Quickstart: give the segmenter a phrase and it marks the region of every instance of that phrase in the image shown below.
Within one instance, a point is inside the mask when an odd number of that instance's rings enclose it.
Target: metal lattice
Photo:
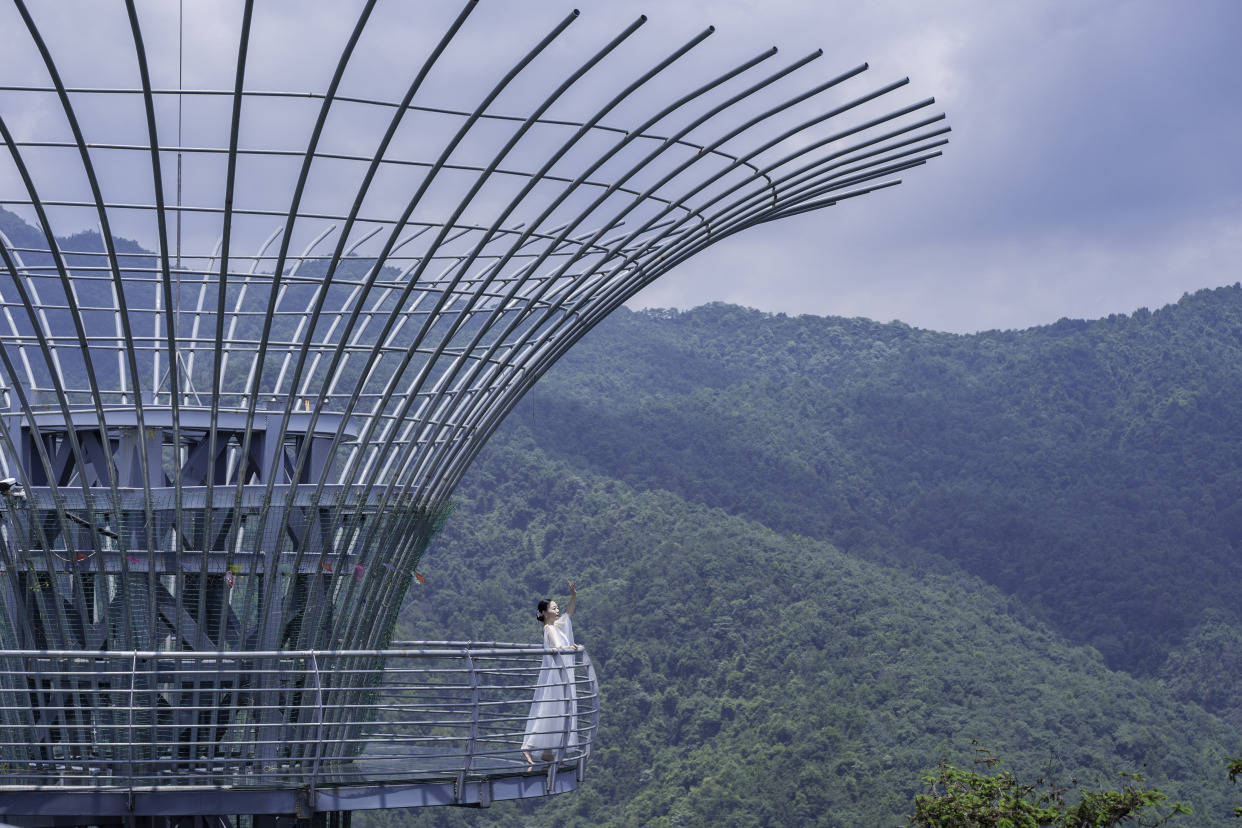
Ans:
[[[417,14],[419,9],[367,0],[334,15],[335,46],[315,52],[320,72],[285,90],[255,85],[250,65],[290,32],[258,25],[253,2],[240,3],[231,84],[190,89],[150,57],[152,14],[129,1],[81,7],[107,34],[68,46],[45,7],[14,0],[3,20],[7,64],[0,82],[0,469],[2,477],[0,648],[10,650],[255,652],[385,648],[417,563],[464,471],[506,414],[550,365],[606,315],[653,280],[714,242],[763,223],[822,208],[899,183],[898,176],[938,155],[948,129],[926,100],[892,103],[906,82],[859,88],[866,66],[820,75],[816,53],[781,64],[774,48],[702,78],[698,52],[711,30],[652,60],[635,44],[645,18],[576,56],[567,36],[578,12],[563,18],[510,65],[493,66],[469,33],[476,3],[468,3],[425,54],[392,53],[388,66],[404,78],[404,94],[376,95],[350,71],[374,45],[381,14]],[[477,96],[437,104],[463,67],[493,79]],[[107,67],[110,84],[95,86],[93,71]]]

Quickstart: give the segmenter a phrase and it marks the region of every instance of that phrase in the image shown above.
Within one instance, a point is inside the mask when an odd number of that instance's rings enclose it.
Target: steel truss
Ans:
[[[772,48],[702,80],[684,68],[713,31],[709,28],[653,63],[618,71],[645,17],[573,62],[556,64],[578,12],[566,16],[510,66],[488,67],[485,55],[470,51],[471,67],[496,77],[488,92],[456,109],[435,104],[430,91],[468,39],[475,2],[468,2],[427,55],[408,65],[404,96],[357,95],[344,81],[375,28],[377,0],[365,0],[340,28],[339,52],[324,55],[324,84],[280,92],[248,85],[249,57],[271,45],[254,33],[255,5],[242,2],[232,87],[192,89],[157,85],[145,37],[151,24],[131,0],[112,7],[127,36],[98,45],[96,60],[133,66],[132,84],[102,87],[70,83],[81,55],[56,54],[34,8],[14,0],[7,40],[32,56],[22,78],[0,80],[0,274],[0,473],[14,481],[0,497],[0,649],[77,651],[80,668],[92,670],[88,651],[232,652],[376,650],[388,646],[399,605],[457,482],[508,411],[550,366],[601,319],[659,276],[715,242],[760,224],[822,208],[900,183],[899,175],[939,155],[948,130],[928,99],[888,105],[907,81],[856,90],[865,65],[826,77],[815,73],[819,52],[780,65]],[[95,709],[68,696],[45,710],[48,722],[84,727]],[[214,694],[222,721],[238,719],[245,694]],[[127,135],[99,125],[100,107],[131,115]],[[340,141],[350,123],[368,124],[368,138]],[[283,112],[273,136],[250,125]],[[279,166],[281,186],[255,186]],[[29,705],[46,708],[44,695],[30,690]],[[182,120],[182,108],[214,117]]]

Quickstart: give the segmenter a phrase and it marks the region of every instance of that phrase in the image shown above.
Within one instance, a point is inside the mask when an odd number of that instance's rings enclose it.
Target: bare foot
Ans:
[[[544,751],[540,758],[544,762],[550,762],[554,761],[555,757],[554,753],[551,751]]]

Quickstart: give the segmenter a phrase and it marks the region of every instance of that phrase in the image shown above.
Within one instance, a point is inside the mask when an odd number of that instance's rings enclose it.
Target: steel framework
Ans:
[[[18,720],[6,720],[0,762],[19,764],[21,785],[59,784],[87,773],[103,787],[151,785],[149,762],[191,761],[157,729],[140,728],[104,774],[90,762],[115,719],[116,692],[90,676],[173,671],[128,701],[154,723],[184,703],[175,673],[201,657],[245,659],[249,685],[194,683],[213,726],[307,727],[306,687],[322,675],[296,658],[333,664],[372,651],[340,705],[380,705],[372,679],[382,671],[398,609],[454,487],[491,433],[531,385],[591,327],[657,277],[715,242],[749,228],[895,185],[900,174],[937,156],[948,131],[929,99],[886,105],[907,81],[856,90],[864,65],[827,77],[813,74],[819,52],[775,67],[775,48],[701,79],[688,67],[711,28],[655,59],[622,69],[645,17],[566,64],[569,14],[511,64],[492,68],[468,32],[476,3],[467,3],[425,55],[391,54],[390,71],[405,74],[404,95],[375,95],[352,71],[381,27],[376,0],[362,0],[349,20],[334,8],[333,47],[313,50],[321,72],[291,91],[258,87],[247,70],[285,32],[261,28],[252,0],[239,3],[230,84],[188,89],[180,75],[163,85],[148,44],[152,13],[127,0],[97,9],[123,35],[66,43],[64,22],[41,22],[24,0],[11,0],[0,89],[0,459],[0,654],[8,712],[28,707],[50,742],[13,736]],[[181,732],[201,751],[193,761],[234,763],[213,784],[230,789],[265,756],[257,736],[211,756],[208,743]],[[475,99],[453,89],[462,68],[495,78]],[[81,82],[105,65],[129,80],[104,86]],[[308,783],[259,775],[247,783],[285,788]],[[287,653],[280,671],[257,654]],[[362,731],[344,728],[333,737],[346,744]]]

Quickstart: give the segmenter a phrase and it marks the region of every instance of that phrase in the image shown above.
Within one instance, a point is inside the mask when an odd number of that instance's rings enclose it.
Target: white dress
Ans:
[[[558,761],[564,758],[561,748],[577,747],[576,717],[577,711],[573,667],[576,662],[576,653],[568,651],[543,656],[521,750],[530,752],[537,761],[543,761],[542,754],[546,751],[552,751]],[[558,649],[575,644],[570,616],[562,615],[553,624],[544,624],[544,647],[551,649]]]

